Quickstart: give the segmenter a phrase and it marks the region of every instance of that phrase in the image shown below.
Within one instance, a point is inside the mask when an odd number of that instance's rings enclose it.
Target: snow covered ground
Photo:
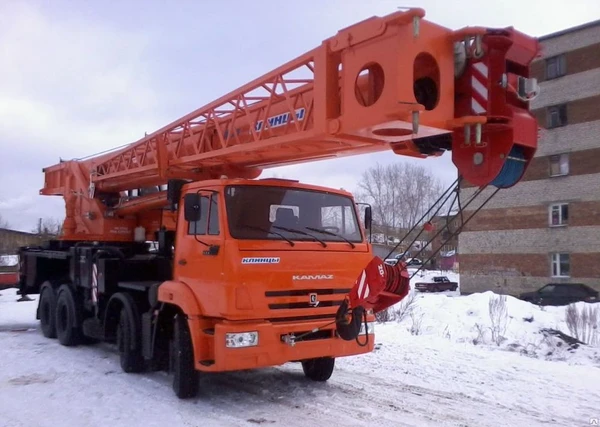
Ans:
[[[333,377],[325,384],[306,381],[298,364],[289,364],[281,367],[203,377],[200,397],[190,401],[179,401],[171,391],[169,377],[164,373],[124,374],[120,369],[116,353],[108,346],[100,345],[66,348],[40,334],[35,316],[36,302],[17,302],[13,289],[0,292],[0,427],[173,426],[251,426],[256,425],[291,426],[443,426],[482,427],[491,426],[530,427],[546,425],[575,427],[590,425],[590,418],[600,417],[600,362],[597,349],[580,347],[571,353],[550,338],[536,350],[522,354],[521,349],[542,339],[540,328],[557,328],[565,332],[564,308],[539,308],[510,298],[506,300],[507,323],[500,346],[492,341],[488,303],[492,293],[453,298],[443,294],[417,294],[404,319],[376,325],[376,350],[368,355],[338,359]],[[547,348],[558,348],[556,356],[547,356]],[[482,339],[478,330],[489,333]]]

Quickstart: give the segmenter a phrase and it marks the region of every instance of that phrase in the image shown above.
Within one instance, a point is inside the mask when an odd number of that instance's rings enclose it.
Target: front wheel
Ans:
[[[183,315],[177,314],[174,319],[173,332],[170,348],[170,369],[173,373],[173,382],[172,386],[175,393],[180,399],[195,397],[197,395],[199,383],[198,373],[195,368],[194,359],[194,353],[191,336],[187,322]]]
[[[305,376],[310,379],[314,381],[321,381],[319,382],[327,381],[332,375],[334,369],[335,363],[335,358],[327,357],[320,358],[310,359],[302,361],[302,366]]]
[[[132,319],[127,309],[123,307],[120,312],[119,323],[117,327],[117,346],[120,357],[120,364],[123,371],[127,373],[132,373],[144,371],[144,362],[139,341],[135,343],[133,342],[136,336],[134,329],[136,319]]]

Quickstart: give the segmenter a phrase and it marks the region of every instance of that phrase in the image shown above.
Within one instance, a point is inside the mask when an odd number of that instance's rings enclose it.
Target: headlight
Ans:
[[[374,332],[375,322],[367,322],[367,326],[368,334],[374,334]],[[365,324],[363,321],[361,324],[359,335],[365,335]]]
[[[228,333],[225,335],[227,348],[236,348],[249,347],[258,345],[258,331],[251,331],[253,332],[235,333]]]

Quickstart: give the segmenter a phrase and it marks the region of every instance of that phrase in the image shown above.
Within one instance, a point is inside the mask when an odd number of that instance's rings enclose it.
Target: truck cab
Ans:
[[[186,312],[195,352],[195,368],[201,371],[224,371],[282,364],[289,361],[342,356],[372,351],[373,340],[365,347],[337,339],[332,321],[339,306],[352,287],[362,267],[372,259],[371,249],[351,195],[343,191],[302,184],[295,181],[273,179],[259,180],[224,179],[188,184],[182,188],[181,207],[178,212],[175,250],[173,260],[173,280],[158,287],[158,301],[184,307],[191,297],[196,305]],[[329,323],[315,334],[307,332]]]

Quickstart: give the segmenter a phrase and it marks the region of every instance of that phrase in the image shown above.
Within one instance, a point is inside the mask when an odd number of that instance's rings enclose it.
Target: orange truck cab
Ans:
[[[183,208],[178,211],[173,268],[173,280],[158,287],[158,301],[183,307],[188,318],[194,349],[196,369],[202,371],[226,371],[276,365],[291,361],[344,356],[368,352],[373,349],[373,338],[363,337],[364,343],[342,341],[335,335],[335,313],[361,270],[372,258],[371,248],[360,222],[352,195],[344,191],[302,184],[295,181],[268,179],[264,180],[222,179],[190,184],[184,187]],[[319,332],[294,339],[324,325]]]

